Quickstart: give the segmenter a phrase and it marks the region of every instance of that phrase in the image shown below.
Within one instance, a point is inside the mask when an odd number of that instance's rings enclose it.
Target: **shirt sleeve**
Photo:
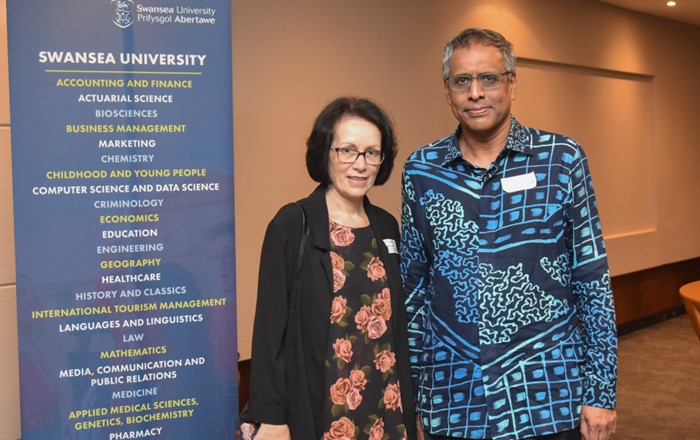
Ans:
[[[404,169],[402,179],[402,219],[400,255],[401,259],[401,269],[404,285],[408,332],[409,356],[414,384],[414,389],[419,390],[418,382],[421,371],[421,358],[423,339],[425,332],[425,303],[426,287],[428,283],[429,269],[424,243],[424,238],[422,232],[420,212],[407,164]]]
[[[288,317],[288,289],[290,273],[295,269],[288,263],[294,259],[293,244],[290,240],[288,231],[291,227],[289,219],[285,222],[284,207],[270,223],[267,228],[261,252],[257,299],[253,333],[249,406],[249,414],[258,422],[280,425],[287,423],[288,409],[288,393],[286,385],[285,333]]]
[[[572,160],[572,171],[570,178],[571,205],[569,223],[569,247],[571,254],[572,280],[572,290],[580,323],[585,361],[583,374],[584,394],[583,405],[610,408],[614,408],[616,403],[617,355],[617,336],[615,312],[606,252],[591,178],[585,154],[579,146]]]

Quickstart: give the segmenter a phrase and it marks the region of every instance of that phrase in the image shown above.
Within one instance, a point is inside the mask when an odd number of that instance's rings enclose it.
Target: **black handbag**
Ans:
[[[300,288],[303,264],[303,256],[307,238],[309,231],[305,212],[303,207],[297,203],[294,204],[299,207],[302,217],[302,225],[300,242],[292,287],[288,317],[288,327],[285,336],[286,358],[286,365],[290,364],[293,343],[299,305]],[[260,423],[252,418],[249,414],[247,401],[240,414],[240,436],[241,440],[251,440],[255,438],[260,427]]]

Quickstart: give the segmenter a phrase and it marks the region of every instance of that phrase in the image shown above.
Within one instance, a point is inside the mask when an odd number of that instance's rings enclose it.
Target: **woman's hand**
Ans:
[[[266,424],[262,423],[255,437],[255,440],[291,440],[291,436],[287,425],[276,425]]]

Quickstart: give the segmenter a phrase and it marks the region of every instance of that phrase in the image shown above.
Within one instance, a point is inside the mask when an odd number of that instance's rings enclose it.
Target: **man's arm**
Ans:
[[[617,353],[617,339],[615,313],[606,253],[590,174],[585,154],[579,146],[573,160],[570,184],[571,206],[569,217],[569,245],[571,252],[571,284],[580,324],[585,360],[583,375],[584,394],[582,402],[584,406],[613,409],[616,404]],[[591,416],[591,420],[599,418]]]
[[[418,380],[421,368],[420,361],[422,350],[422,342],[425,329],[424,322],[425,313],[424,306],[425,291],[428,279],[428,266],[424,248],[419,207],[417,203],[413,185],[407,169],[408,165],[404,168],[402,179],[402,221],[400,255],[401,259],[401,269],[404,285],[408,327],[409,350],[412,374],[414,382],[414,388],[418,394]]]

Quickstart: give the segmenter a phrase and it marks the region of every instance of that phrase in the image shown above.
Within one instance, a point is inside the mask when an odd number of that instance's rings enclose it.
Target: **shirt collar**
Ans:
[[[516,152],[529,154],[531,149],[531,134],[529,129],[521,125],[514,116],[511,115],[511,125],[508,137],[503,150],[511,150]],[[458,126],[456,130],[452,135],[448,144],[447,153],[442,164],[444,166],[458,159],[463,159],[459,143],[459,139],[461,132],[461,126]]]

